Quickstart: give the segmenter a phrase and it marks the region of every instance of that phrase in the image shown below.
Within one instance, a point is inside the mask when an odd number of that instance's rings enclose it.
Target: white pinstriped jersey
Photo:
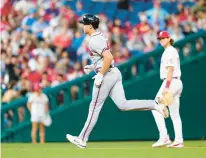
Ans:
[[[98,69],[102,67],[103,65],[103,58],[102,54],[105,50],[109,50],[110,48],[108,43],[108,39],[100,32],[96,31],[98,32],[93,33],[90,38],[88,46],[89,46],[91,59],[93,64],[94,64],[96,70],[97,69]],[[112,66],[114,66],[114,59],[112,62]]]
[[[179,55],[177,51],[173,46],[168,46],[170,47],[167,47],[163,53],[161,58],[160,73],[160,77],[161,79],[165,79],[167,76],[167,71],[168,73],[167,67],[169,66],[173,66],[174,68],[173,77],[181,77],[180,62]]]

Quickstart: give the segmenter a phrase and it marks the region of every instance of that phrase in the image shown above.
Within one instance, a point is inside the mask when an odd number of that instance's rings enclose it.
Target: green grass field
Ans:
[[[86,149],[81,149],[69,143],[49,143],[41,145],[41,144],[16,143],[6,144],[3,143],[1,147],[2,149],[2,158],[206,158],[206,141],[185,141],[185,148],[179,149],[169,149],[165,147],[159,148],[152,148],[151,145],[154,142],[145,141],[147,142],[132,141],[134,142],[89,142]]]

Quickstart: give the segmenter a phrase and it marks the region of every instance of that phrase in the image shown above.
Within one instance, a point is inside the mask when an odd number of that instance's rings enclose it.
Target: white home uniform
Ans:
[[[179,100],[183,87],[182,82],[180,78],[181,77],[180,62],[179,55],[177,51],[173,46],[170,46],[166,48],[162,55],[160,69],[160,76],[161,80],[163,80],[162,84],[156,96],[156,98],[163,94],[162,93],[165,87],[167,74],[167,67],[170,66],[174,67],[173,78],[170,85],[169,90],[170,91],[174,94],[174,100],[173,104],[168,106],[169,108],[171,118],[173,123],[175,134],[175,141],[181,143],[183,142],[182,128],[182,124],[179,112],[180,104],[180,98]],[[160,137],[160,139],[169,139],[168,136],[167,129],[166,127],[164,118],[158,112],[154,111],[152,111],[154,117],[159,131]]]
[[[48,103],[48,98],[43,92],[40,96],[35,93],[34,93],[30,95],[28,99],[28,101],[31,105],[31,122],[35,122],[42,123],[45,117],[46,111],[46,106]]]
[[[154,110],[155,108],[155,104],[153,100],[126,100],[124,91],[122,83],[122,77],[120,72],[118,68],[114,67],[114,61],[112,61],[112,64],[109,69],[106,73],[103,78],[103,81],[100,87],[98,89],[94,84],[93,89],[92,100],[90,104],[88,116],[87,120],[78,138],[87,143],[90,134],[98,119],[100,110],[101,110],[104,103],[107,97],[110,96],[119,109],[124,110]],[[103,58],[102,54],[105,50],[109,50],[107,39],[103,34],[99,32],[96,32],[92,34],[89,42],[89,46],[91,58],[95,68],[97,74],[102,67],[103,65]]]

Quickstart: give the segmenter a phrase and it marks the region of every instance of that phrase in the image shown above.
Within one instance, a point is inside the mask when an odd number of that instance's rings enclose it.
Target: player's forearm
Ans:
[[[166,77],[166,79],[170,81],[172,80],[174,69],[174,67],[168,67],[167,79]]]
[[[100,72],[103,76],[104,75],[110,67],[111,63],[112,65],[113,56],[111,55],[108,55],[104,56],[104,59],[102,68]]]
[[[174,67],[171,67],[171,66],[167,68],[168,70],[166,80],[166,88],[169,88],[170,84],[172,80],[174,69]]]

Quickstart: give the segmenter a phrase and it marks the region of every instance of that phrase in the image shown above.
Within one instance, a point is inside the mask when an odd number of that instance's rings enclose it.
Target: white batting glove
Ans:
[[[94,84],[96,87],[100,87],[101,84],[103,80],[103,76],[100,72],[96,74],[92,79],[94,79]]]
[[[94,70],[94,65],[92,64],[90,65],[86,65],[84,68],[85,75],[86,74],[90,74],[89,73]]]

